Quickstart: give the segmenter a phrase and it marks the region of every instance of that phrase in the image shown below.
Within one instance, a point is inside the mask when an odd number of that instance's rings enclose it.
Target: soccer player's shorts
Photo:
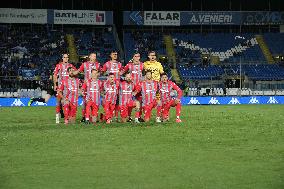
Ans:
[[[144,116],[145,120],[148,119],[152,118],[151,117],[152,111],[157,105],[157,101],[153,101],[153,102],[149,104],[144,106],[143,108],[144,112]]]
[[[76,117],[77,107],[78,106],[72,103],[69,103],[64,105],[64,110],[66,106],[67,109],[68,107],[68,117]]]
[[[99,116],[98,115],[99,105],[95,104],[97,103],[92,101],[87,101],[86,104],[86,118],[89,118],[90,114],[95,117]],[[92,109],[91,113],[90,110],[90,109]]]
[[[127,105],[120,105],[120,112],[121,118],[127,118],[129,114],[130,108],[132,111],[132,107],[133,109],[136,105],[134,101],[130,101]]]

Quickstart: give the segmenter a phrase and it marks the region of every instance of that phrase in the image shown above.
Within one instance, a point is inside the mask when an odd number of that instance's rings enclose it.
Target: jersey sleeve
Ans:
[[[171,82],[173,89],[177,91],[178,95],[177,99],[178,98],[179,100],[182,96],[182,90],[173,82]]]
[[[59,64],[57,64],[54,70],[54,75],[57,76],[59,71]]]
[[[126,73],[129,69],[129,63],[124,67],[123,72]]]
[[[84,70],[84,63],[82,63],[78,70],[78,71],[83,72]]]

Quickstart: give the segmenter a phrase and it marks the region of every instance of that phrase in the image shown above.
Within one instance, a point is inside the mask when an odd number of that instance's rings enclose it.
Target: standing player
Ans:
[[[150,70],[152,73],[152,79],[155,81],[160,82],[160,74],[164,73],[163,67],[160,62],[157,61],[157,56],[155,51],[150,51],[148,54],[149,61],[144,62],[144,69],[146,70]],[[157,92],[156,97],[158,102],[160,102],[160,94],[158,93]],[[162,103],[158,103],[158,105],[157,109],[162,109],[161,104]],[[159,116],[161,115],[158,115],[157,122],[159,122]]]
[[[101,71],[104,72],[108,73],[106,74],[112,73],[114,74],[115,80],[120,80],[120,74],[122,70],[122,65],[118,60],[118,52],[114,50],[112,52],[111,50],[110,56],[111,60],[106,62],[103,66]],[[116,120],[118,120],[119,105],[117,100],[115,108],[115,112]],[[118,101],[118,96],[117,99]]]
[[[176,122],[182,122],[180,118],[181,108],[181,104],[180,100],[182,96],[182,90],[173,82],[169,80],[166,73],[162,73],[164,74],[161,74],[161,81],[159,84],[159,89],[161,96],[161,102],[163,109],[162,111],[163,121],[168,121],[169,119],[169,111],[171,107],[176,107]],[[173,91],[174,90],[176,91],[178,95],[177,98],[172,98],[170,93]]]
[[[133,108],[136,107],[136,114],[135,116],[137,120],[139,117],[139,109],[140,109],[138,101],[133,100],[133,93],[135,90],[135,86],[132,80],[131,74],[127,72],[126,74],[125,72],[125,81],[121,82],[119,86],[119,101],[121,118],[122,122],[125,122],[130,118],[131,114]]]
[[[130,72],[131,74],[132,80],[135,86],[140,83],[143,79],[142,74],[143,68],[143,64],[140,60],[140,53],[136,52],[133,55],[132,61],[130,62],[124,67],[123,72],[123,73]],[[138,93],[136,96],[136,101],[137,99],[140,103],[140,105],[142,101],[142,97],[141,93]],[[144,120],[142,118],[141,120],[142,111],[140,106],[139,117],[138,121],[141,122]],[[137,119],[134,120],[137,121]],[[130,119],[131,121],[131,116]]]
[[[96,57],[98,56],[94,52],[89,55],[89,61],[83,62],[78,70],[73,73],[76,75],[79,73],[84,73],[84,81],[86,81],[90,79],[91,77],[91,73],[92,69],[97,69],[95,70],[100,71],[100,64],[97,60]],[[83,99],[82,114],[82,118],[81,122],[84,122],[85,120],[86,107],[86,103],[85,96],[87,95],[83,95]]]
[[[67,70],[67,68],[71,67],[75,70],[76,69],[72,64],[68,62],[69,58],[69,56],[66,52],[62,57],[62,62],[58,63],[55,68],[53,78],[54,91],[57,91],[58,87],[59,86],[60,86],[62,81],[65,80],[67,80],[69,78],[69,74]],[[60,105],[61,101],[60,97],[57,97],[56,112],[56,123],[59,123],[60,115]]]
[[[158,91],[158,82],[153,80],[152,79],[152,73],[150,70],[146,70],[145,80],[141,82],[140,83],[137,87],[136,93],[140,92],[141,90],[142,96],[142,108],[144,111],[144,118],[145,122],[148,122],[150,120],[152,111],[156,106],[157,108],[157,112],[156,122],[161,122],[159,115],[160,115],[160,110],[161,112],[160,106],[157,107],[158,102],[157,103],[156,95]]]
[[[85,123],[88,124],[90,124],[90,113],[91,115],[91,121],[92,123],[96,123],[98,115],[98,112],[100,104],[100,93],[102,85],[102,81],[98,80],[98,77],[99,73],[97,69],[93,68],[91,71],[91,79],[85,81],[82,87],[82,93],[84,94],[86,102],[86,119]],[[90,111],[91,109],[91,113]]]
[[[105,113],[105,119],[107,124],[110,124],[113,117],[113,113],[115,109],[118,94],[119,86],[119,81],[114,79],[116,78],[115,77],[113,73],[109,73],[108,79],[103,83],[103,87],[104,95],[103,105]]]
[[[63,80],[60,85],[58,91],[58,96],[62,99],[63,103],[64,113],[64,123],[66,124],[71,123],[75,123],[77,109],[79,92],[80,82],[81,81],[77,78],[75,78],[73,71],[75,70],[71,67],[70,67],[68,68],[67,69],[67,73],[69,74],[69,78]]]
[[[155,81],[159,82],[160,80],[160,74],[164,73],[163,68],[163,67],[160,62],[159,63],[156,59],[156,52],[154,51],[150,51],[148,54],[149,61],[144,62],[144,66],[143,64],[145,70],[150,70],[152,73],[152,79]]]

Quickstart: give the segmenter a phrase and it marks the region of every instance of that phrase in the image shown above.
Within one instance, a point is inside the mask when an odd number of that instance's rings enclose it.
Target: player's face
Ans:
[[[98,77],[98,71],[92,71],[91,75],[92,79],[93,77],[94,79]]]
[[[91,53],[89,57],[90,61],[96,61],[96,54],[95,53]]]
[[[163,82],[167,82],[168,78],[166,75],[163,75],[161,78],[162,83]]]
[[[110,53],[112,54],[110,55],[112,60],[117,60],[117,56],[118,56],[116,52],[112,52],[114,53]]]
[[[67,63],[69,59],[69,58],[68,54],[63,54],[63,59],[62,57],[63,63]]]
[[[109,81],[112,82],[114,82],[114,75],[110,75],[109,77]]]
[[[152,73],[151,72],[147,72],[146,74],[146,78],[149,80],[153,79],[152,78]]]
[[[154,53],[150,53],[148,57],[149,57],[150,61],[152,61],[156,60],[156,54]]]
[[[132,80],[131,74],[126,74],[125,79],[127,82],[131,82]]]
[[[74,75],[73,71],[74,73],[74,69],[73,68],[68,71],[70,72],[68,72],[70,77],[73,77]]]
[[[136,63],[138,63],[140,60],[140,54],[138,53],[136,54],[134,54],[133,58],[133,62]]]

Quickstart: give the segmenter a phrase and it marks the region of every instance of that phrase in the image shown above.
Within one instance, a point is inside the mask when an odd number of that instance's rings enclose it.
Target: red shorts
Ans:
[[[69,103],[64,105],[64,109],[67,109],[68,113],[68,117],[76,117],[77,107],[77,103],[76,105],[72,103]]]
[[[86,104],[86,118],[89,118],[90,114],[95,117],[99,116],[98,115],[99,105],[95,104],[97,103],[92,101],[87,101]],[[90,110],[91,108],[91,112]]]
[[[131,112],[133,108],[137,106],[136,105],[134,101],[129,101],[131,102],[127,103],[127,105],[120,105],[120,114],[122,118],[124,118],[128,117],[129,113],[130,110]]]
[[[151,117],[152,111],[157,105],[157,101],[155,100],[149,104],[144,106],[143,108],[144,112],[144,115],[145,119],[150,119]]]

